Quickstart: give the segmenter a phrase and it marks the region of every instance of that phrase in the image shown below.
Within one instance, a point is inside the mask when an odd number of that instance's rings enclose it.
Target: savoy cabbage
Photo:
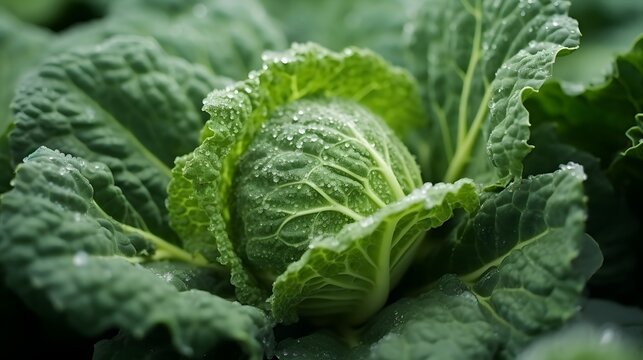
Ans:
[[[643,290],[635,280],[641,260],[640,228],[643,172],[643,39],[617,58],[611,72],[599,83],[578,85],[551,78],[558,58],[582,47],[579,23],[569,16],[569,0],[481,0],[271,1],[87,0],[51,2],[27,14],[12,3],[0,8],[0,78],[0,266],[3,313],[34,313],[72,338],[49,346],[77,357],[73,347],[97,341],[88,351],[97,359],[235,358],[244,359],[571,359],[583,356],[639,359],[643,348]],[[19,344],[44,342],[52,331],[9,320],[9,347],[36,356]],[[101,18],[51,30],[25,21],[52,23],[75,5],[92,8]]]

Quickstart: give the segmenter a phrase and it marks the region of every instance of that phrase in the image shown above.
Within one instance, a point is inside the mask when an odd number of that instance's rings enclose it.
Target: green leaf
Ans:
[[[296,360],[300,359],[317,360],[332,360],[355,359],[361,358],[355,354],[343,340],[339,338],[331,331],[320,330],[312,334],[296,339],[289,338],[279,343],[275,353],[278,359],[283,360]]]
[[[372,215],[347,225],[336,234],[313,239],[308,250],[281,275],[275,280],[271,300],[273,315],[278,321],[294,322],[298,315],[326,322],[340,322],[357,324],[366,320],[384,305],[390,291],[397,283],[407,268],[423,235],[427,229],[439,227],[452,216],[454,208],[462,207],[469,211],[474,211],[478,204],[476,189],[472,181],[462,180],[454,184],[426,184],[401,200],[385,207]]]
[[[340,50],[348,46],[357,46],[371,49],[393,63],[400,65],[404,63],[403,27],[407,20],[414,0],[360,0],[356,1],[328,0],[321,2],[313,0],[262,0],[270,14],[279,21],[289,41],[299,42],[312,41],[334,50]]]
[[[586,231],[598,242],[604,257],[604,263],[590,281],[593,295],[626,301],[632,301],[636,287],[631,285],[631,279],[637,273],[637,254],[634,250],[639,239],[639,223],[630,210],[622,193],[618,192],[601,168],[600,160],[589,153],[577,149],[561,141],[556,134],[556,129],[552,123],[545,123],[535,128],[532,133],[532,142],[536,149],[525,158],[525,174],[533,175],[551,172],[558,168],[560,164],[574,162],[582,165],[588,177],[584,184],[585,192],[588,197],[588,216]]]
[[[96,335],[116,326],[135,338],[141,338],[152,329],[160,326],[168,330],[174,349],[186,356],[198,356],[226,342],[234,342],[251,358],[260,359],[264,351],[262,341],[271,339],[270,324],[263,313],[257,309],[228,301],[201,290],[179,291],[167,275],[182,277],[186,273],[172,265],[165,265],[169,272],[160,272],[139,263],[168,259],[206,268],[215,273],[219,271],[217,267],[191,255],[145,230],[127,224],[132,207],[118,187],[114,187],[111,172],[103,165],[64,155],[41,147],[17,167],[14,189],[3,195],[0,207],[0,230],[4,236],[0,245],[0,261],[7,275],[7,284],[37,311],[45,315],[61,313],[74,328],[88,335]],[[111,193],[109,198],[101,197],[101,193]],[[183,285],[191,283],[184,279]]]
[[[236,84],[222,91],[215,91],[206,98],[204,108],[212,117],[202,132],[202,143],[198,148],[178,161],[174,179],[170,185],[170,198],[175,196],[173,192],[179,191],[184,199],[190,193],[196,194],[190,199],[196,199],[200,208],[211,221],[208,229],[215,240],[220,254],[219,262],[231,268],[231,281],[238,289],[237,297],[244,303],[263,304],[266,296],[257,287],[256,282],[245,269],[229,237],[231,200],[230,191],[235,170],[239,159],[270,114],[281,107],[305,98],[324,97],[330,98],[337,97],[356,102],[380,117],[396,131],[405,132],[421,115],[421,107],[414,82],[408,74],[400,69],[392,67],[370,51],[349,48],[341,53],[334,53],[313,44],[295,45],[287,52],[266,54],[264,58],[265,63],[260,71],[250,73],[248,80]],[[169,202],[171,221],[178,224],[186,224],[185,216],[194,208],[194,200],[183,202]]]
[[[87,45],[98,43],[117,35],[136,35],[153,37],[167,53],[184,59],[193,64],[200,64],[214,72],[237,79],[245,77],[250,70],[260,65],[260,54],[267,49],[281,49],[287,47],[283,35],[263,8],[256,0],[185,0],[181,1],[169,0],[129,0],[127,1],[113,1],[110,7],[109,15],[102,19],[76,26],[64,32],[61,36],[51,47],[49,51],[54,54],[82,44]]]
[[[10,145],[14,163],[18,163],[31,152],[43,145],[89,160],[105,163],[113,172],[116,183],[135,207],[131,212],[154,233],[171,239],[175,236],[167,224],[167,211],[164,204],[171,166],[176,156],[189,152],[198,144],[198,134],[205,121],[205,115],[200,110],[202,98],[207,92],[226,83],[203,68],[165,54],[154,41],[136,37],[120,37],[92,47],[70,51],[49,59],[21,82],[12,105],[16,128],[10,133]]]
[[[445,276],[436,283],[434,289],[413,299],[403,299],[385,309],[369,326],[363,338],[371,344],[368,359],[463,359],[492,358],[497,354],[502,345],[503,338],[493,321],[489,320],[473,294],[454,276]]]
[[[422,83],[429,111],[429,121],[423,133],[416,133],[417,139],[410,140],[417,148],[417,153],[426,178],[450,182],[463,176],[486,182],[520,177],[522,170],[522,160],[531,148],[527,143],[529,136],[529,114],[521,102],[526,89],[537,90],[551,73],[551,67],[558,53],[577,48],[580,35],[576,21],[566,16],[570,2],[557,0],[520,1],[506,0],[489,1],[475,0],[454,1],[448,0],[424,0],[412,24],[409,41],[413,56],[412,66]],[[489,154],[489,159],[481,163],[480,153]],[[430,140],[426,142],[420,141],[428,136]],[[496,177],[492,172],[496,167]]]
[[[600,252],[594,241],[585,235],[586,207],[582,181],[587,177],[579,165],[569,164],[554,173],[535,176],[512,184],[496,195],[491,195],[483,202],[478,213],[457,230],[457,236],[435,254],[432,269],[435,273],[455,273],[472,291],[487,316],[501,325],[506,336],[503,354],[510,357],[534,335],[554,329],[570,319],[577,312],[578,298],[588,279],[601,266]]]

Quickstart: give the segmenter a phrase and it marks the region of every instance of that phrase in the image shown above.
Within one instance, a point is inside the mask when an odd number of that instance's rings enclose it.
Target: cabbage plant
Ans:
[[[0,312],[10,325],[7,338],[28,355],[42,347],[23,345],[60,343],[58,349],[72,347],[33,324],[16,321],[29,307],[59,333],[71,330],[98,341],[91,350],[95,359],[229,358],[234,359],[528,359],[592,353],[637,358],[643,313],[636,306],[643,291],[631,280],[638,269],[642,125],[643,40],[618,58],[604,84],[582,88],[549,80],[555,60],[579,47],[579,24],[567,15],[570,2],[557,0],[375,0],[371,2],[301,1],[279,14],[277,1],[264,0],[275,22],[259,1],[136,0],[104,2],[105,17],[55,34],[0,13],[0,77],[5,78],[0,97]],[[315,14],[315,21],[301,27],[304,14]],[[284,38],[304,41],[286,49]],[[580,347],[584,335],[594,346]],[[381,26],[360,19],[381,19]],[[310,37],[332,48],[305,41]]]
[[[472,211],[477,205],[474,183],[465,180],[452,184],[423,185],[417,163],[393,131],[403,132],[422,114],[417,90],[408,73],[390,66],[368,51],[348,49],[341,53],[333,53],[314,45],[296,45],[289,51],[265,56],[262,70],[250,74],[250,78],[224,90],[212,92],[204,102],[204,109],[212,115],[201,134],[201,145],[193,152],[177,160],[169,200],[171,221],[183,239],[196,236],[209,243],[216,243],[220,262],[231,268],[233,282],[240,298],[259,306],[265,298],[262,288],[272,289],[270,307],[277,320],[296,321],[297,314],[327,322],[341,320],[360,324],[385,304],[390,291],[408,267],[425,231],[440,225],[450,217],[455,206]],[[197,212],[210,221],[205,234],[195,233],[191,221]],[[185,193],[193,194],[194,203],[184,203]]]

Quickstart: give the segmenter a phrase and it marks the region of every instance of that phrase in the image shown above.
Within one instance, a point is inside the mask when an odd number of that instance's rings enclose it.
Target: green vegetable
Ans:
[[[579,47],[579,24],[568,16],[569,0],[375,0],[371,1],[77,0],[30,4],[35,14],[48,14],[51,30],[0,13],[0,224],[0,286],[4,351],[27,358],[43,358],[53,353],[70,358],[123,359],[540,359],[588,356],[642,358],[643,290],[637,280],[643,253],[640,238],[643,119],[643,40],[617,58],[613,70],[600,85],[568,84],[551,75],[556,58]],[[628,0],[627,11],[604,5],[612,22],[637,8]],[[596,71],[578,66],[583,78],[596,78]],[[71,13],[91,6],[93,13]]]

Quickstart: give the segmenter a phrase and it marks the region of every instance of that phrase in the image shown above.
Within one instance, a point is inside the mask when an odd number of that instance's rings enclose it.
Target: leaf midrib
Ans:
[[[529,239],[519,242],[509,249],[502,255],[491,261],[474,271],[458,276],[460,279],[462,281],[470,287],[474,286],[475,282],[487,271],[492,268],[500,266],[504,260],[514,252],[520,250],[546,236],[552,232],[552,228],[547,228],[542,232]]]

